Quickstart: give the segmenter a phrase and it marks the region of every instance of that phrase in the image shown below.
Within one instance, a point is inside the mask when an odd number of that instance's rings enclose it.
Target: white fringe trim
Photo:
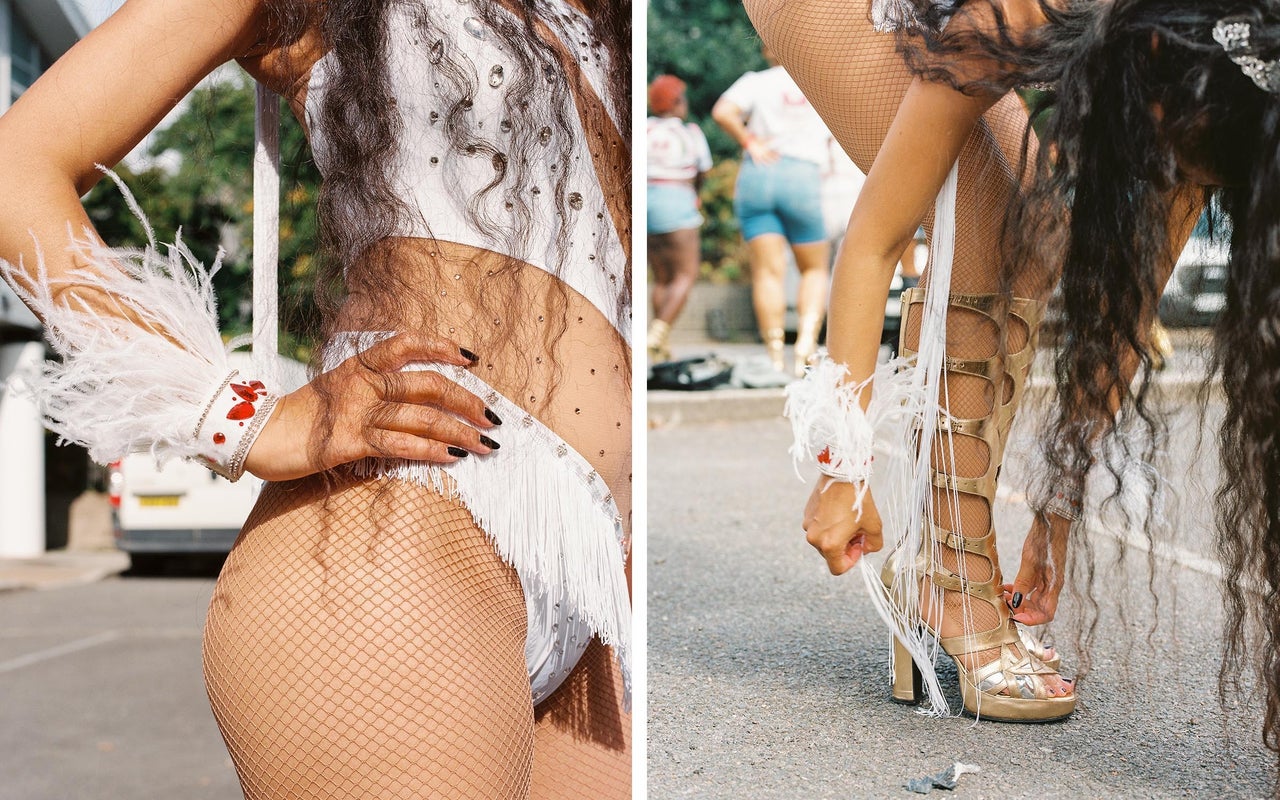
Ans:
[[[925,527],[935,517],[931,455],[939,420],[946,416],[945,351],[947,311],[954,251],[955,202],[959,170],[953,166],[938,196],[919,354],[911,359],[899,358],[878,366],[873,376],[860,384],[849,384],[847,367],[824,359],[808,372],[804,380],[788,387],[786,413],[791,420],[796,439],[790,451],[797,464],[813,464],[817,454],[827,447],[844,478],[861,486],[852,510],[860,515],[868,488],[872,493],[883,524],[886,560],[892,559],[887,588],[869,558],[862,558],[857,565],[876,612],[911,655],[921,672],[927,701],[921,713],[941,717],[951,713],[935,672],[940,619],[923,620],[921,609],[922,566],[936,562],[939,553]],[[858,400],[870,381],[872,397],[864,413]],[[938,612],[942,609],[941,590],[934,588],[930,606]],[[972,629],[967,600],[964,610],[966,629]],[[923,561],[917,557],[925,545],[929,548]]]
[[[383,477],[415,483],[462,502],[490,538],[502,559],[516,569],[525,588],[530,624],[526,652],[535,702],[548,696],[572,670],[592,633],[614,649],[623,675],[626,707],[631,707],[631,608],[625,576],[626,545],[621,514],[602,476],[556,433],[465,368],[438,364],[412,364],[405,369],[437,371],[483,399],[504,421],[493,433],[503,447],[485,456],[472,456],[447,465],[372,458],[358,464],[357,473],[366,477]],[[351,335],[350,350],[325,354],[329,366],[371,345],[388,333],[359,333]]]
[[[38,402],[45,424],[65,441],[83,445],[95,461],[106,464],[135,452],[150,452],[160,464],[174,457],[201,458],[206,451],[193,435],[203,410],[234,366],[229,356],[239,341],[224,345],[218,329],[212,278],[221,265],[221,252],[210,269],[205,269],[176,233],[174,243],[162,247],[133,196],[115,173],[102,168],[120,189],[128,205],[147,231],[148,245],[140,249],[107,247],[86,227],[79,237],[68,227],[68,251],[90,265],[54,279],[48,274],[40,242],[36,242],[37,263],[34,271],[0,261],[0,273],[45,324],[45,337],[63,360],[45,362],[39,372],[22,376]],[[283,388],[275,359],[265,359],[255,364],[252,376]],[[84,298],[115,304],[110,312],[101,312]]]

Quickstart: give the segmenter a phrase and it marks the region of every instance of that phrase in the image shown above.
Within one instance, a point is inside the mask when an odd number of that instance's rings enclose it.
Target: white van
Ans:
[[[108,485],[113,512],[114,533],[117,546],[128,553],[159,553],[228,552],[258,496],[263,481],[248,474],[233,484],[195,461],[170,460],[161,471],[150,454],[135,454],[110,465]]]

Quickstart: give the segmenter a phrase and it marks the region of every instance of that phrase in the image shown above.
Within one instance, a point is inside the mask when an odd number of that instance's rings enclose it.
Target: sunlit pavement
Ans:
[[[889,701],[888,638],[856,576],[833,578],[804,540],[799,517],[808,493],[785,456],[791,433],[783,420],[661,425],[650,432],[648,486],[649,797],[654,798],[907,798],[906,781],[939,772],[955,761],[978,765],[981,773],[963,776],[954,798],[1254,798],[1270,796],[1273,759],[1261,748],[1257,705],[1223,716],[1216,694],[1222,612],[1209,537],[1215,454],[1210,442],[1197,458],[1191,453],[1200,419],[1186,403],[1175,402],[1174,439],[1163,471],[1182,503],[1166,505],[1170,547],[1155,560],[1158,610],[1147,588],[1147,556],[1110,520],[1094,522],[1090,539],[1100,565],[1092,593],[1103,610],[1092,651],[1093,669],[1081,686],[1082,708],[1066,723],[1024,726],[952,718],[930,719]],[[1007,465],[996,515],[1005,573],[1013,574],[1027,518],[1018,485],[1023,468],[1015,458]],[[1064,651],[1066,673],[1080,664],[1070,619],[1083,603],[1066,595],[1052,638]],[[1015,455],[1034,454],[1034,436],[1019,429],[1009,450]]]

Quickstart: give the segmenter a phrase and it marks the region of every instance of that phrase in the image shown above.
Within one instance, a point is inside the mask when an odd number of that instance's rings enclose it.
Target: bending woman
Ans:
[[[1003,448],[1029,370],[1045,285],[1013,285],[1018,300],[1006,303],[1001,295],[999,243],[1004,213],[1020,179],[1015,170],[1028,118],[1018,99],[1000,92],[969,96],[946,85],[914,77],[896,47],[896,36],[873,27],[871,2],[754,0],[746,7],[762,37],[823,117],[835,137],[867,175],[839,255],[832,290],[828,344],[831,361],[847,370],[844,386],[863,384],[875,371],[885,303],[895,265],[930,210],[953,164],[959,167],[950,305],[946,309],[945,411],[965,424],[951,437],[941,437],[930,466],[934,474],[923,552],[927,555],[909,592],[912,618],[903,625],[940,643],[961,669],[965,709],[988,718],[1016,721],[1060,718],[1073,711],[1073,687],[1050,666],[1057,658],[1033,642],[1024,642],[1011,619],[995,544],[992,509]],[[881,498],[863,498],[866,476],[831,468],[830,442],[813,442],[827,460],[804,514],[808,541],[822,553],[834,575],[849,571],[862,555],[882,547]],[[922,288],[904,293],[903,354],[920,350],[925,293]],[[894,696],[914,702],[910,661],[900,654]],[[1057,576],[1028,570],[1010,590],[1024,596],[1039,581],[1056,582]],[[1038,23],[1034,1],[1007,9],[1026,28]],[[1040,516],[1035,535],[1048,542],[1051,527],[1070,524],[1057,514]],[[914,567],[915,551],[897,554],[898,566]],[[1027,621],[1045,621],[1053,609],[1037,607]],[[951,19],[951,26],[986,24],[982,19]],[[866,408],[872,392],[862,391],[856,401]]]
[[[630,744],[623,704],[630,613],[623,564],[630,495],[628,112],[629,7],[568,1],[131,0],[66,55],[0,119],[0,149],[14,157],[0,188],[0,245],[8,276],[45,322],[66,366],[49,365],[41,392],[50,423],[104,461],[133,448],[200,459],[234,478],[243,468],[269,481],[218,579],[206,628],[204,658],[209,698],[248,798],[628,796]],[[311,383],[289,392],[268,376],[229,374],[201,277],[173,258],[104,249],[77,199],[142,138],[201,77],[231,58],[285,97],[305,125],[324,178],[320,208],[326,262],[323,352]]]

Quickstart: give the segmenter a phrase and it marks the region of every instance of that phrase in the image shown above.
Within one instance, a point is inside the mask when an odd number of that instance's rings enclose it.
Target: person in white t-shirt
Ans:
[[[800,375],[815,352],[823,320],[829,282],[828,268],[830,249],[824,225],[821,176],[830,159],[833,140],[825,125],[783,67],[777,65],[766,48],[762,51],[771,68],[745,74],[725,91],[712,110],[714,120],[743,147],[744,155],[735,190],[735,208],[750,255],[755,313],[770,358],[777,369],[784,370],[784,340],[786,248],[790,247],[801,276],[798,299],[799,327],[795,349],[795,373]]]
[[[648,261],[654,277],[652,292],[653,314],[648,330],[647,347],[650,360],[656,362],[670,360],[667,341],[671,327],[684,305],[700,271],[700,228],[703,222],[698,195],[703,178],[712,165],[709,147],[704,134],[696,124],[684,122],[688,112],[685,82],[674,76],[661,74],[649,86],[648,96],[651,115],[647,122],[647,205]]]

